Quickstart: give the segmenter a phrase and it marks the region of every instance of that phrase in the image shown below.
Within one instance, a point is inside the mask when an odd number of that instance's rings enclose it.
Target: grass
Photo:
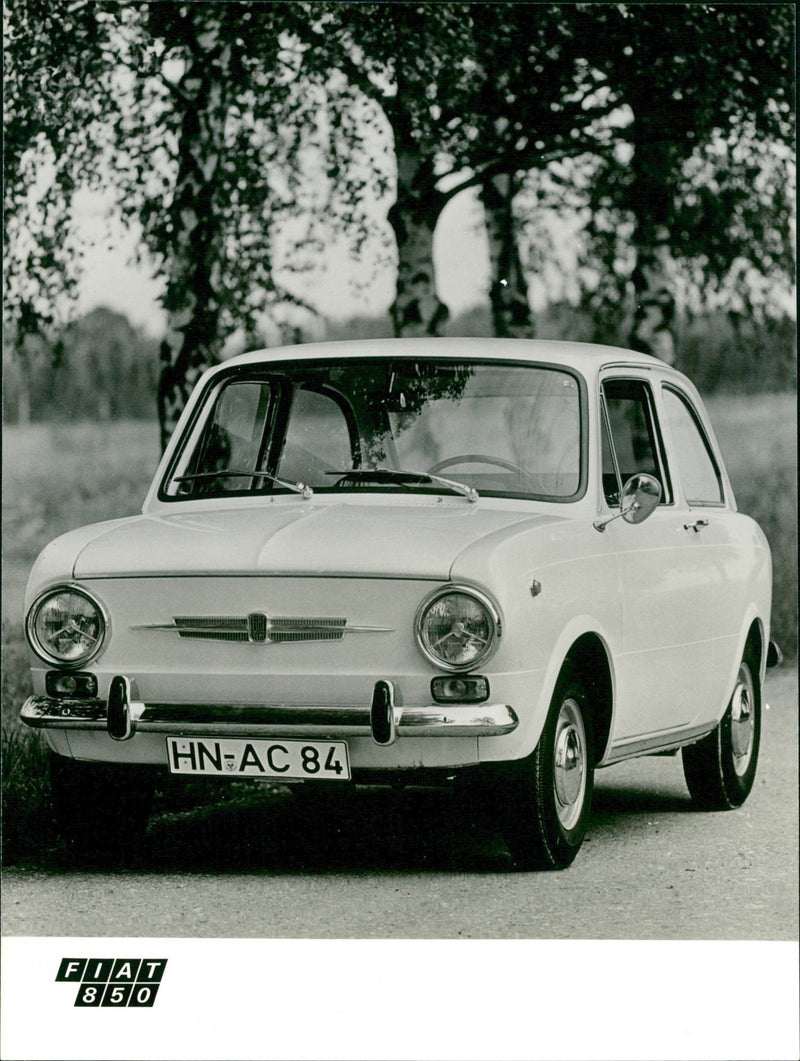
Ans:
[[[19,726],[6,726],[4,721],[2,732],[2,750],[3,776],[2,780],[3,860],[4,864],[12,864],[25,855],[49,846],[55,839],[49,799],[48,754],[42,738],[35,732],[20,732]]]
[[[794,477],[797,465],[797,421],[796,396],[791,393],[751,397],[740,395],[730,396],[716,395],[706,399],[705,403],[735,491],[766,486],[765,477],[775,470],[788,471]]]
[[[2,750],[3,858],[8,863],[49,846],[55,839],[49,812],[48,754],[42,737],[18,722],[18,710],[30,691],[29,662],[22,631],[22,609],[24,588],[30,566],[42,548],[55,536],[84,524],[138,513],[159,458],[158,428],[154,423],[124,422],[113,424],[39,424],[3,430],[3,459]]]
[[[22,632],[22,599],[28,571],[38,552],[56,535],[88,523],[138,513],[158,460],[158,432],[155,423],[123,422],[111,424],[36,425],[5,429],[3,444],[3,575],[2,672],[3,850],[6,863],[37,854],[55,843],[48,807],[47,754],[40,737],[17,721],[19,706],[31,691],[27,655]],[[796,451],[796,414],[793,394],[712,398],[707,404],[741,510],[757,519],[771,543],[774,568],[773,636],[790,659],[797,652]],[[158,797],[157,811],[182,811],[201,802],[235,797],[233,790],[200,781],[186,788],[166,782]]]

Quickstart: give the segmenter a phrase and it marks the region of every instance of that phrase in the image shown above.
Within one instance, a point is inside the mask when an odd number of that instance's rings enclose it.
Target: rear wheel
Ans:
[[[123,859],[133,852],[146,831],[153,799],[156,777],[155,767],[100,763],[72,760],[53,754],[50,760],[50,778],[52,806],[57,829],[71,850],[80,856],[101,859],[111,856]]]
[[[716,729],[700,742],[682,749],[683,771],[689,791],[696,805],[705,810],[724,810],[736,808],[744,803],[753,786],[757,765],[760,742],[761,718],[761,689],[755,661],[745,658],[740,665],[733,693],[725,714]]]
[[[506,793],[506,840],[517,865],[521,869],[568,867],[575,858],[586,834],[591,810],[594,774],[591,721],[585,684],[567,666],[558,681],[541,738],[534,753],[510,768],[511,791]]]

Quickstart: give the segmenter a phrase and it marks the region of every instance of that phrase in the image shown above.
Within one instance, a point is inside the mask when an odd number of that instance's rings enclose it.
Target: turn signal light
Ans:
[[[54,697],[70,697],[78,699],[87,699],[95,697],[98,689],[96,676],[92,673],[49,671],[46,675],[45,682],[47,694]]]
[[[489,682],[484,676],[441,676],[431,680],[431,690],[434,700],[439,703],[448,702],[475,703],[485,701],[489,696]]]

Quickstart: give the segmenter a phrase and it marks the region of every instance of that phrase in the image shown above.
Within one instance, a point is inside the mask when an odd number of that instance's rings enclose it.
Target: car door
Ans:
[[[714,638],[714,577],[703,538],[691,525],[696,518],[674,486],[650,379],[631,376],[608,377],[602,382],[603,458],[603,487],[606,503],[612,511],[618,504],[621,487],[634,472],[652,474],[662,485],[662,500],[655,512],[645,521],[635,526],[617,518],[606,529],[617,558],[623,627],[623,654],[617,662],[617,690],[613,741],[617,753],[641,746],[642,750],[664,744],[667,732],[690,726],[709,693],[708,665]]]
[[[673,466],[690,514],[690,523],[698,542],[703,544],[709,567],[714,577],[714,650],[706,659],[710,688],[709,701],[700,708],[697,721],[717,718],[729,693],[728,687],[734,667],[738,665],[742,627],[748,603],[748,588],[754,575],[753,565],[768,563],[757,529],[752,521],[736,512],[726,497],[726,485],[719,461],[696,407],[690,396],[673,384],[664,384],[662,391],[662,402]]]

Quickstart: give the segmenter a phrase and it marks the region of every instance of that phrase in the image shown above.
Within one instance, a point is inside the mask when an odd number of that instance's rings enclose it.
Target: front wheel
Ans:
[[[594,776],[591,721],[585,684],[567,667],[558,681],[541,737],[534,753],[510,768],[510,792],[506,792],[506,840],[519,869],[560,869],[569,866],[575,858],[584,839],[590,818]]]
[[[683,770],[688,789],[696,805],[705,810],[726,810],[741,806],[751,791],[756,773],[761,731],[761,693],[758,672],[753,664],[746,659],[740,664],[733,693],[725,714],[715,730],[698,743],[682,749]]]

